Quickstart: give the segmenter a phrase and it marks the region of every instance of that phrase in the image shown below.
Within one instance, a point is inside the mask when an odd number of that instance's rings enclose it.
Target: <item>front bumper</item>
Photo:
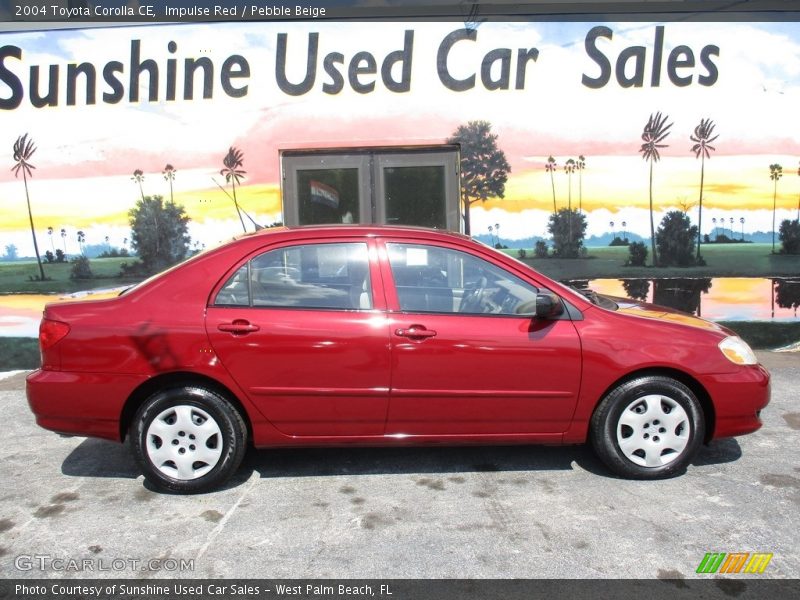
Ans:
[[[754,432],[762,426],[759,412],[769,404],[771,390],[769,373],[761,364],[752,366],[743,367],[735,373],[709,376],[704,383],[712,399],[715,412],[715,424],[711,439],[742,435]]]

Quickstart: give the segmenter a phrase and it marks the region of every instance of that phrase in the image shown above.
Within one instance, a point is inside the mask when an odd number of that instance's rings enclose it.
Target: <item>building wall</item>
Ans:
[[[719,136],[705,165],[703,233],[711,232],[714,217],[737,235],[771,231],[774,194],[780,219],[795,215],[800,184],[796,174],[800,130],[796,115],[800,75],[800,27],[793,23],[484,23],[469,31],[457,23],[308,23],[193,24],[0,34],[0,127],[9,150],[16,137],[27,132],[37,145],[29,191],[40,244],[47,246],[46,227],[67,228],[67,249],[77,252],[73,231],[83,230],[88,243],[122,244],[128,233],[127,213],[141,193],[131,174],[141,168],[144,194],[171,194],[162,172],[168,162],[177,170],[172,193],[191,215],[191,233],[196,242],[210,245],[241,230],[233,205],[220,188],[223,157],[231,145],[243,151],[245,176],[237,193],[243,207],[260,222],[282,221],[279,152],[285,149],[441,144],[461,125],[473,120],[488,120],[512,168],[503,198],[487,200],[473,211],[473,233],[480,233],[496,223],[506,240],[546,235],[546,219],[555,206],[579,205],[588,217],[588,237],[624,227],[631,234],[649,238],[649,166],[640,153],[642,130],[651,114],[661,112],[673,124],[652,172],[655,221],[667,210],[684,206],[696,222],[701,161],[694,156],[690,137],[701,119],[713,119]],[[6,169],[0,172],[0,236],[24,255],[32,255],[24,188],[19,178]],[[563,169],[568,158],[585,157],[585,170],[569,175]],[[785,174],[776,192],[768,170],[771,163],[781,163]],[[544,167],[550,155],[558,164],[552,180]],[[186,80],[187,61],[198,69]],[[87,86],[86,72],[94,73],[95,84]]]

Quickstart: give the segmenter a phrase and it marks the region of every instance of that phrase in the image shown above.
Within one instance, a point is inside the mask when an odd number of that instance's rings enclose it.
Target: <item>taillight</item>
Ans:
[[[39,332],[39,342],[42,353],[52,347],[67,335],[70,330],[70,326],[66,323],[45,318],[41,322]]]

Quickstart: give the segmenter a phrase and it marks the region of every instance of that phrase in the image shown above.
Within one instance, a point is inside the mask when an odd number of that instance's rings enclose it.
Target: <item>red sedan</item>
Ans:
[[[110,299],[47,305],[39,332],[43,366],[27,378],[27,397],[39,425],[57,432],[132,442],[136,459],[148,480],[161,489],[197,493],[220,485],[236,471],[249,444],[257,447],[337,445],[591,443],[600,458],[618,475],[643,479],[667,477],[683,471],[703,441],[753,432],[761,426],[759,415],[770,399],[769,375],[744,341],[720,326],[659,307],[592,297],[562,286],[513,259],[458,234],[411,228],[356,226],[272,229],[249,235],[199,255]]]

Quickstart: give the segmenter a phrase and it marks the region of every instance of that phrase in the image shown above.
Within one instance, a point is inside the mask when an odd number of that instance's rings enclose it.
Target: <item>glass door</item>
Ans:
[[[286,152],[282,155],[283,179],[284,220],[287,225],[337,223],[371,223],[421,226],[461,231],[458,156],[455,146],[403,150],[395,148],[309,152]]]
[[[284,161],[284,222],[288,225],[307,225],[316,224],[369,222],[372,211],[369,184],[369,158],[365,156],[339,155],[326,156],[298,156]]]
[[[381,200],[377,205],[377,223],[412,225],[444,229],[459,230],[458,207],[458,184],[455,152],[438,152],[434,153],[405,153],[382,154],[375,157],[373,173],[376,184],[376,196]]]

